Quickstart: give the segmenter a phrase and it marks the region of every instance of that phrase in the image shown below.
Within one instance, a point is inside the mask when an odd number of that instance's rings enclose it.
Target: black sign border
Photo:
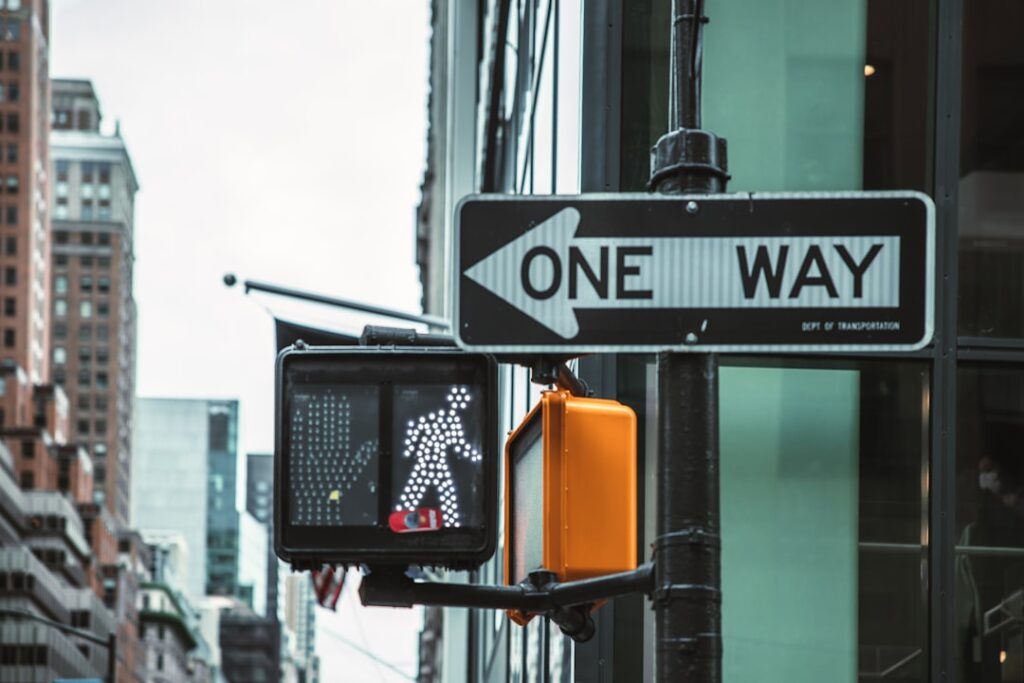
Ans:
[[[475,195],[464,198],[456,209],[453,248],[453,330],[459,346],[471,351],[532,353],[681,351],[729,353],[774,352],[778,353],[919,351],[930,342],[934,331],[935,211],[931,198],[919,191],[872,192],[741,193],[714,195],[597,194],[564,196]],[[900,270],[902,296],[899,308],[674,309],[671,327],[665,328],[665,309],[578,310],[577,316],[588,343],[566,340],[462,274],[465,270],[569,205],[581,212],[580,237],[622,236],[622,225],[636,225],[627,237],[655,237],[680,236],[679,221],[687,221],[686,236],[900,235],[901,239]],[[900,330],[800,331],[800,343],[792,342],[793,325],[816,320],[840,322],[900,322]],[[478,325],[478,333],[465,313],[472,308],[487,311],[488,325]],[[588,329],[587,320],[596,315],[609,322],[604,333]],[[624,336],[659,335],[654,343],[630,343]],[[759,326],[759,344],[743,343],[753,325]],[[463,224],[482,225],[468,238]],[[686,211],[690,201],[697,203],[697,213]],[[731,226],[726,233],[720,227],[724,221]],[[712,323],[701,331],[705,319]],[[778,323],[789,319],[788,327]]]

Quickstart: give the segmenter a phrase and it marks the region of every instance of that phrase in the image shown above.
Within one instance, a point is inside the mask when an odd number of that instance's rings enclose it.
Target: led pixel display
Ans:
[[[292,523],[315,526],[356,525],[373,525],[377,519],[379,466],[379,391],[377,387],[352,385],[344,387],[310,387],[298,390],[293,397],[291,407],[290,452],[290,477],[295,495],[291,496],[289,513]]]
[[[402,453],[395,461],[392,492],[393,510],[398,511],[427,507],[441,510],[441,527],[474,526],[480,524],[482,508],[463,502],[477,500],[482,493],[482,405],[477,392],[465,385],[396,387],[394,412],[396,431],[395,436],[396,450]]]

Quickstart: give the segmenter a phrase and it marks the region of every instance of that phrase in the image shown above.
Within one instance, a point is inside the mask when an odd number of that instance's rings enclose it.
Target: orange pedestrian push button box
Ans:
[[[505,582],[511,586],[525,580],[532,571],[541,570],[553,573],[561,583],[635,569],[637,565],[636,440],[636,415],[629,407],[612,400],[577,397],[564,390],[543,392],[541,399],[505,443]]]

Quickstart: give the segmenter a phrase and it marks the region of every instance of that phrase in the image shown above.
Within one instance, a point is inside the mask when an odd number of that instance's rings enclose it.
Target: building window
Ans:
[[[98,325],[96,332],[96,339],[99,341],[107,341],[109,338],[109,327],[106,325]]]
[[[102,162],[98,164],[99,178],[99,182],[102,184],[109,184],[111,175],[111,164],[108,162]]]
[[[81,179],[83,183],[92,183],[94,179],[94,174],[95,164],[92,162],[82,162],[81,167]]]
[[[90,422],[87,420],[81,419],[77,421],[77,430],[79,435],[89,435]]]
[[[84,364],[88,364],[90,361],[92,356],[91,347],[87,346],[81,346],[79,349],[79,361]]]
[[[20,31],[21,25],[20,20],[16,19],[8,18],[3,28],[2,35],[3,40],[8,41],[16,41],[20,39]]]
[[[53,359],[55,364],[62,365],[66,363],[66,351],[65,347],[59,346],[55,346],[53,352]]]
[[[17,281],[17,272],[15,267],[7,267],[4,271],[4,281],[6,285],[12,286],[16,285]]]
[[[11,175],[6,178],[5,182],[6,192],[9,194],[17,194],[19,190],[20,183],[17,176]]]
[[[93,280],[92,276],[86,275],[80,276],[80,290],[84,292],[93,292]]]
[[[56,254],[54,258],[55,265],[62,267],[66,267],[68,263],[68,258],[66,254]]]
[[[5,245],[5,251],[7,255],[17,255],[17,236],[7,236],[4,241]]]
[[[79,238],[81,244],[86,245],[91,245],[93,242],[93,233],[87,231],[80,233]]]
[[[58,385],[63,386],[66,381],[66,374],[64,368],[58,368],[54,370],[54,382]]]
[[[56,178],[58,182],[64,182],[68,181],[69,173],[69,161],[62,159],[60,159],[55,162],[56,172]]]
[[[97,190],[97,195],[101,201],[101,203],[105,202],[109,207],[109,200],[111,196],[110,184],[100,184]]]
[[[81,266],[91,268],[93,265],[93,257],[90,255],[84,255],[79,257],[79,261]]]
[[[8,113],[6,116],[6,131],[12,133],[18,133],[20,130],[20,121],[18,113]]]
[[[17,163],[19,157],[18,150],[18,143],[7,143],[6,148],[6,163]]]
[[[4,329],[4,346],[7,348],[12,348],[16,345],[16,341],[15,330],[10,328]]]
[[[96,360],[98,364],[102,365],[106,365],[109,360],[109,351],[106,347],[102,347],[96,349]]]
[[[108,293],[110,290],[110,278],[105,276],[97,278],[97,288],[100,293]]]
[[[163,653],[158,653],[156,661],[156,667],[158,671],[163,671],[164,665]],[[162,640],[162,633],[160,637]]]
[[[60,339],[67,339],[67,325],[64,323],[58,323],[54,325],[54,334],[55,338]]]
[[[55,243],[59,245],[63,245],[68,243],[69,239],[69,233],[63,230],[59,230],[55,232]]]
[[[34,473],[30,470],[26,470],[21,473],[20,480],[20,485],[23,490],[32,490],[34,487]]]
[[[16,51],[9,51],[7,61],[7,69],[11,71],[18,71],[20,68],[20,53]]]
[[[86,221],[93,221],[93,206],[91,202],[83,202],[81,209],[81,220]]]
[[[67,303],[65,299],[56,299],[54,303],[54,313],[56,317],[65,317],[67,314]]]
[[[78,386],[91,386],[91,372],[87,369],[83,369],[79,370],[78,377]]]
[[[105,301],[101,301],[97,303],[97,311],[98,317],[103,318],[107,318],[109,315],[109,302]]]
[[[4,315],[7,316],[12,317],[16,315],[16,299],[12,297],[4,297]]]
[[[99,389],[106,389],[108,386],[108,373],[104,371],[96,372],[96,387]]]
[[[78,397],[77,402],[79,410],[86,411],[91,408],[91,402],[90,395],[82,393]]]
[[[107,424],[106,420],[96,420],[94,424],[94,431],[96,435],[101,436],[105,436],[107,433]]]
[[[90,325],[85,324],[79,327],[78,336],[79,341],[87,341],[92,339],[92,329]]]
[[[111,242],[110,238],[110,234],[104,232],[98,234],[98,244],[102,246],[109,246]]]
[[[9,102],[18,102],[20,94],[19,84],[16,82],[11,82],[8,86],[7,94]]]
[[[5,209],[5,220],[7,225],[13,225],[17,224],[18,217],[17,210],[17,206],[7,206]]]
[[[82,301],[79,305],[79,313],[80,317],[84,319],[88,319],[92,317],[92,301]]]
[[[54,285],[54,289],[55,293],[60,294],[66,294],[68,287],[68,281],[67,276],[63,275],[59,275],[55,277]]]
[[[111,219],[111,211],[110,207],[105,205],[101,204],[98,209],[98,214],[97,219],[100,221],[109,222]]]
[[[23,458],[32,459],[35,455],[35,442],[32,440],[26,440],[21,442],[21,454]]]
[[[105,256],[97,257],[97,267],[104,269],[109,269],[111,261],[109,257]]]

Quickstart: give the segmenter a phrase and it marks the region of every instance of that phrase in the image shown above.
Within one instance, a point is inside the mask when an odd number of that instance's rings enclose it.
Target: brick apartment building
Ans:
[[[118,522],[127,524],[130,507],[130,456],[134,377],[135,305],[132,294],[134,198],[138,185],[128,152],[119,134],[103,135],[100,131],[100,105],[89,80],[53,80],[54,129],[51,138],[54,164],[53,219],[52,325],[51,340],[54,382],[64,387],[69,399],[70,423],[76,439],[86,445],[95,460],[94,501],[105,505]]]

